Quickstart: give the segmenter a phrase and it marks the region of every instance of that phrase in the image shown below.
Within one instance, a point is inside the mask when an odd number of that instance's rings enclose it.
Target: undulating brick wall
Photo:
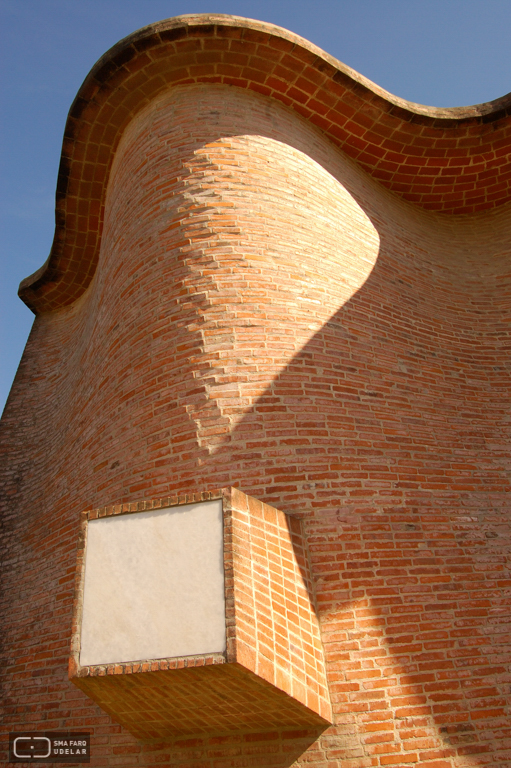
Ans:
[[[424,765],[428,768],[500,767],[510,764],[509,596],[510,478],[509,474],[511,221],[509,204],[466,217],[420,210],[380,185],[304,118],[269,97],[231,86],[193,83],[165,91],[138,114],[123,134],[110,174],[98,268],[88,290],[74,303],[37,316],[2,422],[2,443],[8,457],[2,479],[5,496],[4,688],[7,729],[86,728],[92,732],[93,766],[235,768],[300,765],[321,768]],[[319,737],[310,730],[275,729],[193,737],[149,745],[139,743],[69,682],[67,674],[80,511],[89,508],[230,486],[303,519],[335,723]]]

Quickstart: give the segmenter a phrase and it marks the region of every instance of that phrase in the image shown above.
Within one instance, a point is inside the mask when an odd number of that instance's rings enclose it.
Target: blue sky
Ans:
[[[80,85],[95,61],[122,37],[151,22],[186,13],[211,12],[233,14],[275,23],[303,36],[392,93],[408,100],[435,106],[461,106],[492,100],[511,91],[511,0],[272,0],[207,0],[203,2],[166,0],[0,0],[0,278],[0,412],[9,392],[34,316],[17,297],[18,282],[41,266],[49,254],[54,230],[54,195],[62,138],[67,112]]]

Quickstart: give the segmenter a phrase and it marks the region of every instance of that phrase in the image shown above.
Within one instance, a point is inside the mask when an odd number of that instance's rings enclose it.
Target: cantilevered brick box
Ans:
[[[332,720],[320,634],[314,608],[308,561],[302,538],[300,521],[233,488],[220,491],[120,505],[87,512],[83,515],[83,542],[79,551],[76,600],[70,668],[71,680],[141,741],[180,735],[281,727],[327,727]]]

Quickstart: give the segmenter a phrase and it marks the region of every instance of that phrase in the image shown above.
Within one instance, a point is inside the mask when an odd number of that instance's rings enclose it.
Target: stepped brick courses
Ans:
[[[511,765],[509,694],[509,501],[511,214],[509,199],[509,98],[463,111],[416,108],[388,95],[293,34],[256,22],[210,16],[164,21],[121,42],[96,65],[73,106],[64,144],[56,241],[46,270],[24,282],[21,295],[38,314],[2,420],[5,572],[3,674],[7,729],[87,729],[93,733],[93,765],[198,768],[297,766],[340,768],[423,765],[427,768],[468,768]],[[124,730],[67,679],[80,514],[85,509],[212,491],[228,485],[302,519],[333,710],[333,725],[319,736],[314,729],[250,729],[143,744]]]
[[[57,186],[56,235],[50,259],[40,270],[22,283],[19,294],[36,313],[71,303],[87,288],[96,267],[104,217],[104,198],[115,150],[126,126],[143,106],[171,87],[200,83],[231,85],[270,97],[300,114],[389,189],[427,209],[462,214],[488,210],[509,200],[511,185],[510,149],[511,105],[510,95],[490,103],[465,108],[441,109],[420,106],[396,98],[303,39],[273,25],[220,15],[190,15],[150,25],[120,42],[99,60],[84,82],[70,110],[65,132]]]

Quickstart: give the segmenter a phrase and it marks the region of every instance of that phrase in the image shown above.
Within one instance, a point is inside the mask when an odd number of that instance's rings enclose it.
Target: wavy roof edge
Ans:
[[[72,105],[66,123],[56,191],[56,232],[47,263],[20,283],[19,296],[37,314],[73,303],[89,285],[96,268],[101,237],[105,194],[112,161],[122,132],[140,109],[166,89],[184,84],[209,83],[238,86],[278,100],[312,123],[378,181],[407,200],[426,209],[454,214],[470,214],[500,206],[511,199],[511,93],[493,101],[466,107],[438,108],[412,103],[391,94],[298,35],[269,23],[221,14],[191,14],[160,21],[140,29],[117,43],[98,60],[83,82]]]

